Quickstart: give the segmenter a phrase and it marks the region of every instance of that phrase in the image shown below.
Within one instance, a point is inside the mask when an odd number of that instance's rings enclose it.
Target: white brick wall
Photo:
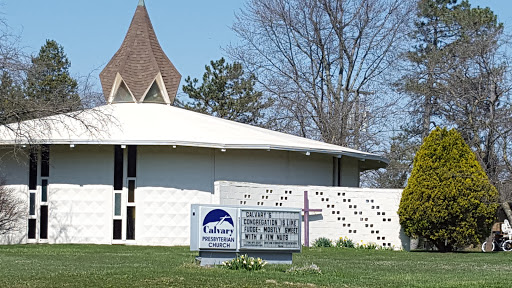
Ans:
[[[345,236],[357,243],[374,243],[380,246],[391,247],[398,249],[409,249],[409,238],[402,233],[397,213],[402,190],[394,189],[379,189],[309,186],[275,185],[221,181],[215,182],[216,194],[220,195],[220,204],[237,205],[304,208],[304,191],[308,191],[310,209],[322,209],[322,212],[312,213],[310,217],[310,243],[319,237],[325,237],[334,240]]]

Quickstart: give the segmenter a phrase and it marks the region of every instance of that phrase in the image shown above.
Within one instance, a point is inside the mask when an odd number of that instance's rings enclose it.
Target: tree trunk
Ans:
[[[501,205],[510,223],[512,223],[512,211],[508,202],[504,202],[502,203],[501,204]]]

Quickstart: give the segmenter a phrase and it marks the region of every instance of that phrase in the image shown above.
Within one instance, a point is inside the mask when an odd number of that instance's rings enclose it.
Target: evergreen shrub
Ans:
[[[398,212],[401,224],[407,236],[424,238],[433,244],[441,251],[450,251],[479,243],[488,236],[496,214],[498,195],[496,188],[490,184],[487,176],[474,155],[459,133],[455,130],[436,128],[424,141],[415,157],[412,172],[407,185],[403,192]]]

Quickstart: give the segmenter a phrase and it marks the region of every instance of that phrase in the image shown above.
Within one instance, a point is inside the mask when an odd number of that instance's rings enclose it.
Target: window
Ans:
[[[29,206],[29,215],[35,215],[36,196],[36,193],[30,193]]]
[[[121,193],[115,193],[115,203],[114,212],[114,216],[121,216]]]
[[[46,206],[41,206],[40,211],[41,212],[40,217],[40,239],[48,239],[48,206],[44,205]]]
[[[49,177],[49,160],[50,146],[48,145],[42,145],[41,150],[41,177]]]
[[[113,239],[116,240],[121,240],[122,238],[122,220],[113,220]]]
[[[50,167],[49,163],[50,159],[50,145],[41,145],[41,167],[40,171],[41,181],[41,190],[39,212],[39,240],[48,240],[48,212],[49,214],[48,205],[48,180]]]
[[[127,148],[128,157],[127,170],[127,177],[136,177],[136,166],[137,150],[137,146],[133,145],[129,145]]]
[[[131,207],[127,207],[127,216],[126,239],[129,240],[134,240],[135,238],[135,207],[129,206]]]
[[[125,83],[121,79],[121,82],[116,92],[113,103],[114,102],[134,102],[132,95],[129,90]]]
[[[143,101],[145,103],[164,103],[165,105],[165,102],[160,89],[156,81],[154,81],[151,87],[147,93]]]
[[[114,190],[122,190],[123,188],[123,150],[120,145],[116,145],[115,147],[114,156]]]
[[[130,203],[134,203],[135,201],[134,196],[135,198],[135,180],[128,180],[128,202]]]
[[[47,202],[48,188],[48,181],[47,179],[43,179],[42,181],[41,188],[41,202]]]
[[[35,239],[36,237],[36,219],[29,219],[28,222],[28,238],[31,239]]]
[[[119,145],[114,147],[114,174],[113,209],[113,240],[135,240],[135,205],[136,175],[137,146],[133,145],[126,146],[126,167],[123,160],[125,156],[123,147]],[[125,176],[127,182],[124,183]],[[126,174],[124,174],[125,168],[126,170]]]
[[[37,188],[37,165],[38,167],[37,158],[37,154],[35,151],[31,151],[29,157],[29,190],[36,190]]]

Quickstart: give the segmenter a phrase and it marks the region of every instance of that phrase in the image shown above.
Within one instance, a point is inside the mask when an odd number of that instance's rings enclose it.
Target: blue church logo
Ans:
[[[203,233],[217,236],[226,236],[231,237],[234,232],[234,223],[231,215],[224,210],[220,209],[214,209],[207,214],[204,218],[203,223]]]

